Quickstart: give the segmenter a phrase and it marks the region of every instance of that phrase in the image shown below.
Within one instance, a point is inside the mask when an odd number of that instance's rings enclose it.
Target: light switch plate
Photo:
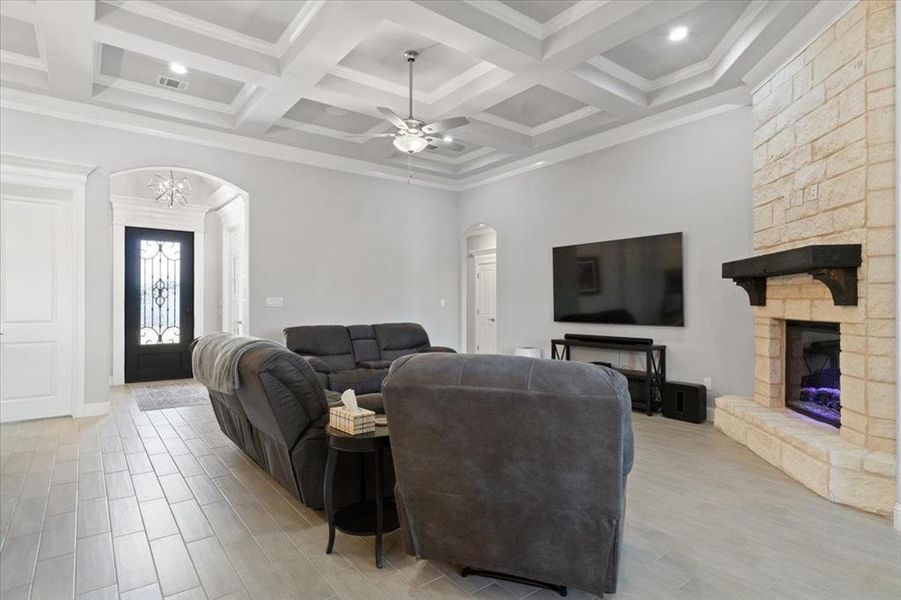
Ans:
[[[266,307],[283,307],[284,305],[283,301],[283,297],[266,297]]]

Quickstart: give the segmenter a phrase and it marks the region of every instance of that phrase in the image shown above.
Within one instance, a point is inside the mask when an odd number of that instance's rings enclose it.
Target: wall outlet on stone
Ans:
[[[703,378],[703,384],[709,392],[712,388],[712,382],[711,378]]]

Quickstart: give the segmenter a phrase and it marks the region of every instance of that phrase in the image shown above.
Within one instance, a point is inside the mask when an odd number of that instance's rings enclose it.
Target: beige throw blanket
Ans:
[[[196,341],[192,355],[192,362],[193,372],[196,380],[208,388],[226,394],[232,394],[241,385],[238,365],[241,358],[248,351],[262,347],[274,347],[284,350],[284,346],[269,340],[247,336],[238,336],[226,333],[214,333],[203,336]]]

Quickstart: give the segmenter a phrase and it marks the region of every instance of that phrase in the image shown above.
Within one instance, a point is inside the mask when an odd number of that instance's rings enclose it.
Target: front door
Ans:
[[[41,193],[31,187],[21,186],[21,191],[5,185],[0,192],[0,366],[0,422],[73,414],[73,357],[84,350],[73,345],[77,289],[75,273],[80,266],[74,248],[77,241],[71,227],[75,218],[72,202],[58,199],[53,192]]]
[[[188,378],[192,376],[190,345],[194,336],[194,287],[193,232],[125,227],[125,382]]]

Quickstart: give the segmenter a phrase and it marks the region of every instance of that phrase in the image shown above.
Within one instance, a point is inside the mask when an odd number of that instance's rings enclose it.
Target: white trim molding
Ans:
[[[71,344],[72,348],[71,415],[78,417],[91,410],[103,410],[93,403],[85,404],[86,300],[85,268],[86,264],[85,233],[85,212],[87,179],[97,166],[78,163],[58,161],[3,153],[0,157],[0,182],[20,184],[66,192],[74,206],[74,219],[70,225],[74,248],[74,268],[71,273],[75,292],[75,300],[72,310],[73,323]]]
[[[111,385],[125,384],[125,227],[144,227],[169,230],[190,231],[194,233],[194,322],[195,332],[204,325],[204,246],[205,216],[211,207],[194,205],[182,206],[174,210],[145,198],[110,195],[112,209],[113,310],[112,319],[113,344]]]

